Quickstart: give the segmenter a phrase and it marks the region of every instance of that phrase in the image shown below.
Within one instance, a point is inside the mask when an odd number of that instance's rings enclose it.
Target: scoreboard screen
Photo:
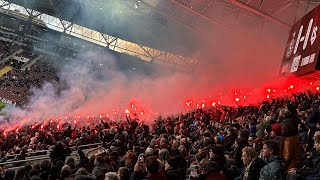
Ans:
[[[320,47],[319,35],[320,29],[319,31],[320,23],[320,5],[315,8],[297,22],[294,25],[290,31],[289,37],[280,69],[280,76],[287,75],[291,75],[302,76],[311,73],[317,69],[317,61],[319,53]]]

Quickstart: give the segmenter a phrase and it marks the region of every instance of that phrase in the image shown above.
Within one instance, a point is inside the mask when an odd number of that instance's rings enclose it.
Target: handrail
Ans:
[[[8,164],[12,164],[23,163],[32,161],[39,160],[52,159],[48,156],[43,156],[41,157],[36,157],[32,159],[28,159],[15,161],[9,161],[1,163],[0,162],[0,166],[6,165]],[[68,156],[72,156],[77,155],[79,154],[75,152],[73,152]]]
[[[50,159],[49,154],[46,155],[48,156],[44,155],[41,157],[37,157],[36,155],[33,159],[29,159],[14,161],[9,161],[1,163],[0,162],[0,166],[6,165],[9,164],[13,164],[22,163],[38,160]],[[103,143],[97,143],[93,144],[90,144],[78,146],[79,147],[86,147],[91,146],[100,145]],[[88,152],[86,152],[86,155],[91,152],[104,146],[98,146],[98,147],[91,149],[88,150]],[[77,150],[74,150],[69,156],[71,156],[78,155]],[[69,148],[73,148],[75,149],[75,146],[71,147]],[[85,148],[84,150],[86,150]],[[49,151],[48,149],[47,151]]]
[[[34,151],[26,153],[27,155],[39,153],[43,153],[45,152],[47,153],[51,151],[52,150],[37,150],[39,151]],[[80,148],[90,146],[100,145],[103,143],[95,143],[93,144],[89,144],[77,146]],[[18,155],[21,155],[19,154],[13,154],[11,155],[7,155],[4,157],[14,157]],[[69,148],[72,150],[76,150],[76,146],[73,146]]]
[[[88,150],[85,155],[86,156],[91,152],[101,148],[102,147],[104,146],[98,146],[98,147],[91,149]]]
[[[29,158],[28,160],[24,160],[12,161],[0,163],[0,167],[1,166],[9,164],[12,164],[23,163],[31,161]],[[32,159],[34,161],[35,160],[39,160],[50,159],[49,156],[45,158],[42,158],[44,157]]]

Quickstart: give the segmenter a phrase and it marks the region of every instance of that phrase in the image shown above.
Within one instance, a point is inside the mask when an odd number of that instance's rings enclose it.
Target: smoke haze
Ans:
[[[33,90],[33,94],[28,105],[29,110],[23,110],[17,107],[4,108],[4,111],[12,117],[9,124],[19,123],[21,125],[32,124],[50,117],[57,116],[94,115],[101,113],[110,113],[114,110],[124,111],[133,99],[139,102],[143,108],[150,112],[165,115],[173,113],[178,113],[185,110],[182,104],[187,99],[198,98],[210,96],[215,89],[248,88],[258,87],[267,82],[274,80],[277,74],[282,57],[287,37],[284,29],[283,35],[273,34],[269,31],[260,36],[251,28],[238,26],[231,30],[217,29],[210,27],[203,28],[203,33],[196,35],[199,41],[200,46],[193,57],[199,59],[199,64],[192,73],[179,72],[171,73],[160,64],[150,76],[131,72],[122,72],[117,65],[116,60],[112,55],[99,53],[93,51],[81,52],[78,56],[76,61],[67,61],[59,70],[59,76],[65,87],[60,93],[56,94],[55,89],[51,83],[45,83],[42,88]],[[150,116],[144,121],[152,121],[154,117]]]

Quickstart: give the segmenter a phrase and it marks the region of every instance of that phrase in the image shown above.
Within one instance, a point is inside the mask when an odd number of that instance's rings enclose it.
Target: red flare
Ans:
[[[235,98],[235,100],[237,103],[240,99],[239,98]]]

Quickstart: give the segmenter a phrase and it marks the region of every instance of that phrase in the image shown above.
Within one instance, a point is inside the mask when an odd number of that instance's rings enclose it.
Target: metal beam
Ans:
[[[155,49],[124,40],[117,37],[111,36],[83,26],[45,14],[44,12],[38,19],[46,24],[42,24],[37,21],[33,21],[33,24],[46,28],[47,27],[56,31],[63,32],[66,28],[66,33],[77,38],[105,47],[120,53],[129,55],[140,58],[141,60],[150,61],[154,60],[155,63],[168,64],[172,67],[173,66],[183,70],[190,71],[198,64],[198,59],[194,58],[187,57],[160,50]],[[5,12],[13,12],[14,9],[9,7],[0,8]],[[74,45],[75,49],[79,49],[82,47]],[[22,12],[26,15],[28,15],[28,12]],[[18,19],[22,17],[17,16]],[[18,5],[14,6],[22,7]]]
[[[214,19],[207,16],[198,11],[197,11],[190,7],[176,0],[172,0],[170,1],[182,7],[192,13],[198,16],[211,22],[215,24],[217,24],[221,26],[226,28],[227,27],[223,24]]]
[[[292,2],[290,3],[285,6],[284,6],[272,14],[272,16],[274,16],[286,9],[294,3]],[[254,26],[258,24],[262,23],[266,21],[266,19],[262,19],[262,20],[256,22],[249,26]]]
[[[237,0],[225,0],[231,3],[244,9],[254,13],[271,21],[272,22],[273,22],[287,29],[291,29],[291,25],[288,24],[267,14],[256,9],[244,3]]]
[[[242,7],[241,9],[237,16],[236,15],[235,24],[238,24],[238,21],[244,9]],[[246,4],[248,4],[253,0],[247,0]]]
[[[198,32],[197,30],[187,25],[175,17],[167,13],[156,7],[152,6],[144,1],[142,0],[140,0],[140,3],[150,8],[152,8],[158,12],[160,14],[165,16],[178,23],[190,30],[194,32]]]

